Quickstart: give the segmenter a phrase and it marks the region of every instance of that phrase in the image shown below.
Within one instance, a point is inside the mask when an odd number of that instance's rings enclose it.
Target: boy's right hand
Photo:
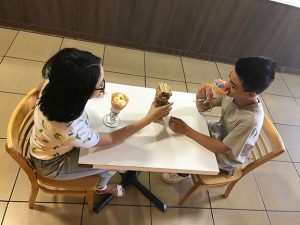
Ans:
[[[211,109],[212,106],[211,103],[213,100],[213,98],[212,85],[208,83],[204,83],[206,84],[200,84],[198,88],[198,90],[196,96],[196,105],[199,112],[203,112]]]

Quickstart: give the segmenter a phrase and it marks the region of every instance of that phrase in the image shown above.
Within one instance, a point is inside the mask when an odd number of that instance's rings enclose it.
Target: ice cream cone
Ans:
[[[216,98],[223,95],[228,93],[227,86],[226,87],[226,82],[220,79],[215,79],[212,84],[212,87],[213,97]]]
[[[111,108],[112,112],[117,113],[119,113],[127,104],[129,100],[127,96],[124,94],[120,92],[116,92],[112,94],[111,103]]]

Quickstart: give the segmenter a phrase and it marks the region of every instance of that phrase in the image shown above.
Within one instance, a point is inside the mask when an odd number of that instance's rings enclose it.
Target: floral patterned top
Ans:
[[[85,112],[77,119],[71,122],[67,123],[58,122],[54,121],[50,121],[44,116],[37,104],[34,113],[34,125],[32,133],[30,140],[31,145],[30,152],[31,155],[38,159],[45,160],[49,160],[70,151],[75,147],[89,148],[95,146],[98,142],[100,138],[98,132],[92,131],[89,125],[89,119],[87,113]]]

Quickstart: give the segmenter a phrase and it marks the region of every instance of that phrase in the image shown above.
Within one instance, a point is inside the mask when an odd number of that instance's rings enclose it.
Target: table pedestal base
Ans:
[[[121,173],[122,179],[122,180],[120,184],[124,187],[126,187],[128,185],[132,185],[134,186],[142,193],[162,211],[165,212],[167,209],[167,205],[162,202],[154,195],[147,189],[145,188],[143,184],[142,184],[138,181],[137,177],[139,173],[138,171],[127,171],[126,173],[122,174]],[[110,194],[108,194],[104,196],[104,198],[93,208],[94,212],[98,213],[115,197]]]

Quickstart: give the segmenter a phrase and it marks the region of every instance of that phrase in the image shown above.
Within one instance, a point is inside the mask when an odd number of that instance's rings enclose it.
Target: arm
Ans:
[[[44,80],[40,82],[37,87],[36,87],[39,92],[41,92],[42,89],[44,85],[47,81]]]
[[[163,117],[167,116],[172,108],[171,107],[173,103],[170,103],[164,106],[159,107],[155,107],[155,103],[152,103],[151,107],[147,115],[143,118],[137,121],[132,124],[118,130],[108,133],[100,132],[100,139],[96,146],[102,146],[107,145],[116,144],[124,140],[137,132],[152,122],[157,120]]]
[[[173,117],[170,118],[169,125],[170,129],[176,133],[181,134],[183,134],[192,139],[204,147],[211,151],[215,153],[218,153],[225,154],[231,151],[231,149],[227,147],[224,143],[218,140],[202,134],[196,131],[190,127],[184,122],[180,119]]]

